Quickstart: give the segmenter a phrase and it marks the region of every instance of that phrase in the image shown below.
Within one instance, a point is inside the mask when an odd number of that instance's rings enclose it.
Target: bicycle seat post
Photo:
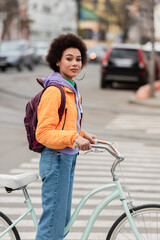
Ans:
[[[38,220],[36,216],[35,211],[33,206],[29,195],[27,189],[26,185],[25,187],[22,188],[23,193],[25,198],[25,203],[27,204],[28,208],[33,220],[35,226],[37,229],[38,224]]]
[[[26,186],[22,189],[25,199],[26,200],[30,199]]]

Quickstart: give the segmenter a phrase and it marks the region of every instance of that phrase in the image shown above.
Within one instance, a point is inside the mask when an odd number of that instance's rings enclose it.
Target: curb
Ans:
[[[129,99],[129,101],[130,103],[140,105],[151,107],[153,107],[160,108],[160,96],[158,93],[154,98],[150,98],[141,100],[135,98],[137,97],[133,96]]]

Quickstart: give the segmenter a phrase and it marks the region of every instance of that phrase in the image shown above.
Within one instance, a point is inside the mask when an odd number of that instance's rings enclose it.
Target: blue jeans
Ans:
[[[40,176],[43,182],[42,187],[42,204],[43,212],[40,218],[37,231],[36,240],[62,240],[64,236],[64,229],[70,219],[71,211],[72,194],[74,175],[76,162],[77,154],[71,155],[56,152],[49,148],[45,148],[42,152],[39,167]]]

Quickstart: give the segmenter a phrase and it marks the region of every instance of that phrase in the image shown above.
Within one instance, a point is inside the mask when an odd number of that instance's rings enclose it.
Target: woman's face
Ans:
[[[82,67],[82,59],[81,54],[79,50],[80,49],[74,48],[67,48],[63,53],[61,59],[57,64],[57,66],[59,66],[60,71],[59,71],[63,78],[67,78],[68,80],[72,80],[74,76],[75,77],[76,77],[80,71]]]

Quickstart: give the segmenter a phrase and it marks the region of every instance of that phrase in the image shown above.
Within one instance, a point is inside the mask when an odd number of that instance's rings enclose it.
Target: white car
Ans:
[[[27,40],[11,40],[9,41],[2,41],[0,44],[0,68],[4,71],[9,67],[15,67],[18,71],[22,71],[25,65],[29,70],[33,70],[34,66],[34,52],[29,43]]]
[[[33,44],[35,52],[35,58],[34,56],[35,63],[41,63],[46,64],[46,56],[48,52],[49,47],[49,43],[47,42],[37,42]]]

